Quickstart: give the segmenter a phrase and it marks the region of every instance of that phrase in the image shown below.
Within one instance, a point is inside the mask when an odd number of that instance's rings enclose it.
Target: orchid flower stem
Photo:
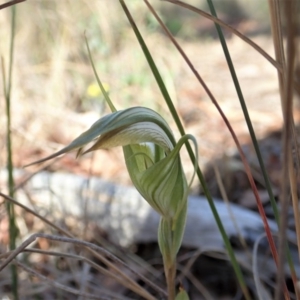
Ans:
[[[168,300],[172,300],[175,299],[176,292],[175,289],[176,266],[176,260],[177,250],[174,254],[174,247],[172,247],[175,243],[174,233],[172,228],[175,221],[171,219],[171,220],[162,219],[161,222],[167,224],[167,226],[160,226],[158,230],[158,234],[161,239],[159,244],[163,258],[164,268],[167,286],[168,296]]]
[[[176,259],[173,264],[169,267],[168,268],[165,264],[165,273],[167,284],[168,296],[168,300],[174,300],[175,298],[175,285],[176,267]]]

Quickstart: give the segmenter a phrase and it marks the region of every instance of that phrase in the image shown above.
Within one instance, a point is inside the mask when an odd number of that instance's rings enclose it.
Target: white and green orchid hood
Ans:
[[[128,172],[134,185],[140,193],[145,199],[162,217],[159,232],[159,244],[161,248],[170,248],[168,249],[160,249],[164,252],[173,253],[175,257],[180,246],[185,225],[187,204],[188,186],[181,162],[179,152],[183,144],[190,139],[196,144],[194,138],[189,135],[183,136],[177,144],[168,123],[157,113],[149,108],[141,107],[133,107],[127,109],[113,112],[103,117],[96,122],[86,131],[81,134],[67,146],[59,151],[49,156],[33,163],[39,163],[55,157],[70,151],[77,150],[77,156],[100,149],[107,149],[119,146],[122,146]],[[169,231],[173,232],[172,237],[167,236]],[[85,148],[92,143],[88,149]]]

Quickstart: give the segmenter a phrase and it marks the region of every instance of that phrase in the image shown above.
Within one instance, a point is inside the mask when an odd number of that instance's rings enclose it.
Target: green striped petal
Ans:
[[[100,149],[108,148],[107,149],[119,146],[124,146],[132,144],[140,144],[150,142],[158,145],[168,152],[173,149],[173,145],[165,131],[158,125],[152,122],[140,122],[124,127],[113,130],[101,135],[95,144],[89,149],[84,152],[84,153]]]
[[[134,107],[123,110],[114,112],[103,117],[96,122],[86,131],[80,135],[67,146],[55,153],[47,157],[32,163],[27,166],[45,161],[74,150],[78,149],[78,155],[84,153],[84,147],[95,140],[94,148],[90,148],[88,151],[99,149],[101,144],[106,146],[101,147],[101,148],[114,147],[120,145],[127,145],[131,143],[137,144],[141,142],[154,142],[167,151],[171,150],[175,145],[175,140],[169,126],[163,118],[157,113],[149,108],[141,107]],[[135,134],[134,131],[140,128],[142,128],[139,135]],[[126,141],[125,135],[127,135],[128,141]],[[147,130],[144,128],[148,126]]]
[[[160,160],[158,160],[150,166],[146,167],[146,161],[148,156],[143,154],[144,149],[139,145],[132,145],[123,147],[124,154],[126,161],[128,171],[133,183],[140,193],[155,210],[163,217],[167,219],[176,219],[187,200],[188,192],[189,187],[183,170],[179,153],[182,146],[187,140],[193,138],[189,135],[183,136],[170,153],[159,152]]]

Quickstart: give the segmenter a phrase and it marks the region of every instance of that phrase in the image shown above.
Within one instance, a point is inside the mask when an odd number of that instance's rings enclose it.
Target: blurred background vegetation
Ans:
[[[128,22],[117,1],[81,1],[35,0],[17,4],[17,25],[15,42],[12,101],[15,159],[16,165],[22,165],[27,149],[34,148],[53,151],[58,145],[68,143],[77,133],[72,132],[76,122],[72,112],[82,113],[92,111],[96,114],[89,117],[89,121],[84,123],[82,129],[90,125],[99,113],[104,113],[105,108],[100,95],[93,91],[95,79],[87,55],[83,34],[87,36],[98,72],[118,107],[127,107],[133,105],[144,105],[162,112],[167,112],[155,82]],[[178,90],[189,89],[189,97],[198,98],[199,94],[196,90],[201,90],[195,79],[188,76],[189,71],[176,51],[165,37],[158,25],[141,0],[129,0],[128,6],[147,42],[157,63],[174,102],[178,103]],[[216,34],[213,23],[193,13],[162,1],[153,1],[153,5],[160,13],[163,19],[171,31],[186,48],[188,54],[193,56],[209,69],[208,57],[196,53],[202,46],[214,41]],[[232,25],[247,35],[270,34],[267,2],[239,0],[214,1],[220,18]],[[0,52],[4,59],[7,70],[10,26],[10,9],[1,10],[0,27]],[[0,81],[1,113],[0,128],[5,128],[4,104],[2,82]],[[186,1],[208,12],[206,1],[200,0]],[[5,163],[3,147],[1,152],[1,164]],[[0,130],[0,135],[4,140],[4,131]],[[62,127],[69,128],[65,134]]]
[[[87,86],[94,80],[88,60],[84,43],[84,32],[87,35],[99,72],[112,88],[110,92],[126,101],[137,100],[135,87],[139,88],[139,98],[146,102],[154,97],[149,85],[152,79],[142,54],[138,47],[130,27],[117,1],[53,1],[37,0],[19,4],[18,8],[16,44],[15,81],[14,88],[22,88],[22,98],[32,99],[32,96],[40,98],[39,103],[47,103],[58,106],[65,105],[71,108],[78,109],[86,97]],[[213,23],[193,13],[162,1],[153,1],[153,6],[161,11],[163,19],[173,34],[183,40],[198,42],[202,39],[211,39],[215,37],[215,31]],[[221,19],[240,27],[244,32],[252,34],[268,32],[268,17],[267,2],[238,0],[228,0],[226,1],[216,1],[216,8]],[[169,51],[172,51],[160,32],[159,26],[148,11],[142,1],[132,0],[128,2],[133,15],[150,43],[154,44],[153,50],[158,59],[164,59],[168,64]],[[8,54],[10,23],[9,16],[11,12],[7,9],[1,12],[1,27],[0,36],[2,41],[0,50],[2,55]],[[202,9],[207,10],[206,1],[187,1]]]

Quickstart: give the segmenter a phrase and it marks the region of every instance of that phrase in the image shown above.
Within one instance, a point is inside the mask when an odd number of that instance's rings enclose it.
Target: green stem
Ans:
[[[175,286],[176,268],[176,262],[174,262],[168,269],[165,265],[165,273],[167,284],[168,296],[168,300],[174,300],[175,298],[176,293],[175,290]]]
[[[11,112],[10,107],[11,93],[12,71],[13,59],[14,39],[15,33],[16,7],[12,5],[11,30],[10,50],[9,57],[9,64],[8,83],[7,90],[4,85],[5,93],[6,104],[7,126],[7,162],[8,180],[9,196],[12,197],[14,196],[14,189],[13,168],[12,153],[11,130]],[[15,213],[13,204],[7,201],[7,210],[9,221],[9,233],[10,239],[9,244],[10,250],[14,250],[16,247],[16,239],[18,232],[15,221]],[[16,266],[13,264],[11,264],[12,288],[13,296],[15,300],[19,299],[18,292],[18,276]]]
[[[175,288],[176,266],[176,261],[177,251],[178,247],[176,239],[176,230],[178,230],[178,227],[173,230],[173,224],[174,220],[169,220],[161,218],[160,224],[158,230],[158,242],[160,250],[162,254],[165,274],[167,284],[168,296],[168,300],[174,300],[176,295]],[[176,224],[180,226],[180,222]]]

